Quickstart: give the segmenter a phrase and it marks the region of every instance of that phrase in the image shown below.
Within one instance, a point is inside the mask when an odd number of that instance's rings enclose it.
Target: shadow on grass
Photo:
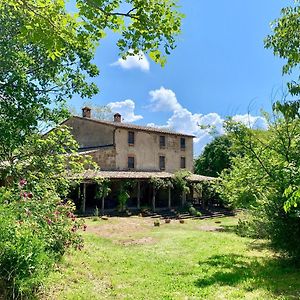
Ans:
[[[290,299],[300,299],[300,269],[295,266],[292,262],[284,259],[247,257],[242,255],[231,254],[229,255],[216,255],[209,258],[208,260],[199,262],[200,267],[202,268],[203,278],[199,278],[195,283],[196,286],[200,288],[207,287],[216,284],[226,286],[224,285],[242,288],[244,284],[245,291],[251,291],[257,289],[267,290],[275,295],[280,295]]]
[[[221,225],[222,227],[222,232],[232,233],[236,233],[237,235],[237,225]]]

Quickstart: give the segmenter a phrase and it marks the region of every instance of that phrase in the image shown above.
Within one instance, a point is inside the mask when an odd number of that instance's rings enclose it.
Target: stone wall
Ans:
[[[111,147],[107,147],[101,148],[88,154],[89,155],[93,158],[93,161],[97,163],[102,171],[106,170],[108,171],[117,169],[116,168],[116,151],[114,147],[112,145]]]

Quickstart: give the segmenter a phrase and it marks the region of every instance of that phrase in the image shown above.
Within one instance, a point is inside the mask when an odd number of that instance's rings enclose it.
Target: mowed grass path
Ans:
[[[284,260],[276,258],[273,253],[267,250],[265,243],[237,236],[232,230],[238,219],[232,217],[207,220],[187,220],[183,225],[173,219],[170,224],[161,223],[160,227],[153,227],[153,219],[137,217],[129,218],[112,218],[107,221],[100,220],[95,222],[87,219],[88,231],[84,233],[85,247],[82,251],[73,252],[68,255],[58,270],[52,273],[46,282],[39,298],[44,299],[205,299],[300,299],[300,270]],[[216,231],[220,226],[224,227],[225,231]]]

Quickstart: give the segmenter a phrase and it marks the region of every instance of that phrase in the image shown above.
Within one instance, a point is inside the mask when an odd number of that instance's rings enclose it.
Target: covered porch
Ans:
[[[81,182],[73,192],[71,196],[75,201],[77,209],[84,214],[91,214],[97,207],[101,213],[117,210],[119,205],[118,196],[124,183],[129,183],[126,191],[129,197],[126,206],[128,210],[135,210],[150,209],[154,212],[158,210],[166,209],[170,209],[177,207],[183,207],[187,201],[191,202],[198,196],[193,187],[195,183],[214,180],[215,178],[192,174],[185,179],[189,182],[190,188],[190,192],[187,194],[178,190],[178,189],[170,184],[158,190],[153,183],[153,179],[157,179],[165,181],[171,182],[174,177],[174,173],[161,172],[124,171],[88,171],[83,174]],[[103,178],[109,181],[110,192],[102,199],[97,196],[97,187]]]

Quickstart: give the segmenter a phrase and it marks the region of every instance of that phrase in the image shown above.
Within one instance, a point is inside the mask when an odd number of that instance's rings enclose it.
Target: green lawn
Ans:
[[[232,217],[209,220],[187,220],[183,225],[174,220],[169,224],[161,223],[160,227],[153,227],[153,219],[137,217],[128,218],[112,218],[107,221],[87,221],[89,231],[84,234],[85,240],[85,247],[83,251],[73,252],[67,256],[61,267],[50,275],[41,294],[41,299],[191,299],[300,299],[300,271],[288,263],[275,257],[267,248],[265,243],[237,236],[232,230],[238,220]],[[225,231],[215,231],[220,226],[224,227]]]

